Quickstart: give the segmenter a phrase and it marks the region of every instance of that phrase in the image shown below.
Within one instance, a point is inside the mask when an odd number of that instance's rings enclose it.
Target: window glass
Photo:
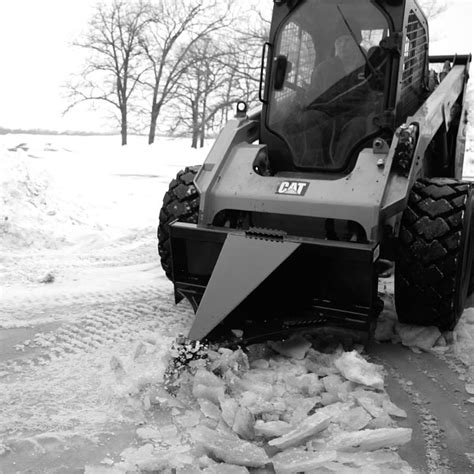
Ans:
[[[371,122],[374,115],[381,112],[383,103],[383,70],[388,58],[379,46],[380,40],[389,35],[389,31],[386,19],[375,5],[368,0],[358,2],[356,7],[352,2],[335,2],[327,0],[315,1],[303,3],[293,11],[279,29],[275,43],[275,56],[285,56],[287,60],[286,74],[283,88],[270,90],[270,101],[267,122],[269,128],[280,135],[288,144],[296,167],[335,170],[342,169],[346,165],[350,150],[359,140],[373,131],[374,127]]]

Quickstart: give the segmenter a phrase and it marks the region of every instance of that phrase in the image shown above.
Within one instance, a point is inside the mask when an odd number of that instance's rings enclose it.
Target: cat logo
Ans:
[[[308,182],[290,181],[284,181],[279,184],[276,193],[278,194],[295,195],[299,196],[303,196],[308,188],[309,184]]]

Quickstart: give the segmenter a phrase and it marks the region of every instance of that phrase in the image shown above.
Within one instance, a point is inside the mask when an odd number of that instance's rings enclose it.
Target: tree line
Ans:
[[[87,60],[82,71],[71,79],[67,85],[70,104],[66,112],[82,102],[89,101],[105,103],[120,126],[122,145],[126,145],[129,132],[147,131],[149,144],[153,143],[160,123],[170,132],[191,134],[193,147],[203,146],[206,134],[221,127],[238,100],[244,100],[251,104],[257,101],[261,46],[268,24],[259,12],[258,4],[249,11],[239,11],[237,3],[230,0],[115,0],[109,3],[96,4],[85,34],[73,45],[86,51]]]
[[[82,70],[67,83],[69,105],[66,112],[83,102],[105,103],[120,128],[122,145],[126,144],[130,131],[143,133],[146,129],[149,144],[153,144],[158,129],[170,133],[191,135],[191,147],[203,146],[206,135],[221,128],[238,100],[244,100],[251,106],[257,103],[258,95],[262,44],[268,38],[271,1],[247,0],[244,7],[240,2],[229,0],[115,0],[96,4],[84,35],[73,44],[85,51],[87,60]],[[446,7],[446,0],[422,0],[421,3],[430,18],[439,15]]]

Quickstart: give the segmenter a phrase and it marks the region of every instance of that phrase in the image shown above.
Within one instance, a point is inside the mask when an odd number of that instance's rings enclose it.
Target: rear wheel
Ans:
[[[408,205],[403,215],[399,236],[399,253],[395,269],[395,300],[398,319],[404,323],[436,326],[443,330],[453,330],[464,308],[471,272],[473,242],[471,235],[472,209],[472,191],[471,184],[447,178],[421,179],[415,183],[410,195]]]
[[[168,191],[165,193],[162,206],[159,217],[159,225],[157,230],[158,244],[158,252],[161,259],[161,265],[168,278],[172,281],[171,249],[169,225],[173,221],[177,219],[182,222],[197,223],[199,207],[199,195],[197,190],[193,183],[195,177],[201,166],[191,166],[186,168],[178,173],[176,178],[170,183]]]

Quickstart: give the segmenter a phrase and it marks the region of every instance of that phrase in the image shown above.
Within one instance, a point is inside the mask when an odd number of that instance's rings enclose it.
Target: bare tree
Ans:
[[[436,17],[442,13],[447,9],[447,0],[419,0],[420,5],[423,11],[428,19],[432,19]]]
[[[209,34],[222,28],[228,24],[229,6],[225,3],[218,8],[216,1],[203,3],[198,0],[161,0],[154,8],[150,23],[146,34],[140,42],[150,67],[149,74],[142,82],[151,92],[151,109],[148,139],[149,144],[154,142],[158,117],[162,109],[175,95],[179,82],[190,66],[189,53],[194,45]]]
[[[176,116],[175,129],[183,129],[190,132],[192,138],[191,147],[203,146],[207,130],[214,122],[218,113],[236,101],[234,97],[229,97],[227,85],[231,71],[228,66],[232,53],[224,49],[218,48],[217,44],[223,45],[222,38],[218,39],[207,37],[194,44],[190,51],[190,57],[187,71],[180,82],[177,94],[177,100],[174,105]]]
[[[88,52],[87,62],[80,76],[68,84],[69,94],[72,102],[64,113],[83,101],[101,101],[110,105],[116,110],[120,125],[122,145],[127,145],[129,102],[145,70],[142,58],[143,51],[140,46],[146,27],[150,20],[150,5],[142,0],[131,2],[124,0],[114,0],[111,5],[98,4],[89,23],[88,31],[82,39],[74,43],[78,47],[82,48]]]

